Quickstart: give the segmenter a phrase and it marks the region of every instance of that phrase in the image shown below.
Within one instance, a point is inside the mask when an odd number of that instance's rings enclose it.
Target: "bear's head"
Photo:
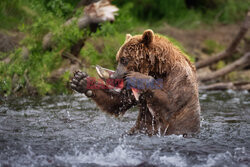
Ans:
[[[139,72],[146,75],[157,76],[161,75],[165,75],[171,67],[167,64],[175,64],[173,56],[178,54],[174,53],[180,51],[172,45],[167,39],[154,34],[153,30],[147,30],[141,35],[137,35],[133,36],[127,33],[124,44],[122,45],[117,53],[116,58],[118,65],[115,73],[112,78],[122,78],[126,73],[130,71]],[[173,55],[172,58],[168,58],[168,55]]]

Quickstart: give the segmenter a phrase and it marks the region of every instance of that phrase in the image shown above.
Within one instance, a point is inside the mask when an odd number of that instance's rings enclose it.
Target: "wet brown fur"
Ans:
[[[144,35],[151,35],[145,33],[154,33],[150,30],[146,30],[143,35],[137,35],[132,37],[129,35],[123,45],[118,52],[116,58],[117,62],[122,56],[133,60],[127,67],[129,71],[133,71],[138,72],[147,76],[150,75],[156,79],[161,78],[164,80],[164,86],[162,90],[148,90],[144,95],[144,100],[139,102],[140,108],[140,112],[135,126],[131,131],[131,133],[144,129],[148,134],[152,135],[157,133],[164,134],[179,134],[194,133],[199,131],[200,117],[199,119],[200,112],[200,108],[198,96],[198,88],[195,68],[184,54],[167,39],[163,37],[153,34],[153,39],[145,39],[147,40],[152,40],[148,43],[144,41]],[[155,115],[152,115],[148,108],[152,109]]]

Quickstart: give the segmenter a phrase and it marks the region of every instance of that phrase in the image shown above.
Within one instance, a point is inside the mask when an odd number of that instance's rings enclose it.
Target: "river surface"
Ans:
[[[99,110],[93,102],[82,95],[78,94],[73,95],[51,96],[39,98],[30,97],[24,98],[16,98],[1,100],[0,109],[0,166],[77,166],[168,166],[205,166],[239,166],[246,167],[250,165],[250,94],[247,92],[240,92],[228,91],[224,92],[217,91],[213,92],[200,92],[201,110],[201,132],[197,135],[191,138],[184,138],[180,136],[173,135],[169,136],[156,136],[150,137],[141,134],[130,136],[124,134],[134,125],[138,112],[137,108],[128,111],[123,117],[115,118],[107,115]]]

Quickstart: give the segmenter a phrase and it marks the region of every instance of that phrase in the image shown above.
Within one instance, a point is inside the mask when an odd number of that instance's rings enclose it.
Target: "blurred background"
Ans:
[[[222,82],[231,84],[240,83],[249,85],[250,77],[250,69],[246,55],[250,49],[250,36],[248,30],[249,25],[246,16],[250,6],[250,0],[135,0],[116,0],[110,1],[104,0],[12,0],[0,0],[0,97],[8,96],[65,94],[72,93],[68,87],[68,82],[73,71],[80,69],[86,71],[92,76],[96,76],[94,66],[98,64],[106,68],[115,69],[116,65],[115,56],[117,51],[124,41],[127,33],[134,35],[143,33],[144,30],[150,28],[155,32],[165,36],[179,47],[190,59],[198,67],[198,62],[205,61],[228,50],[222,58],[204,66],[198,70],[198,74],[201,78],[201,85],[213,84]],[[240,59],[241,61],[238,66],[243,67],[238,70],[234,68],[225,72],[225,68]],[[215,76],[208,79],[203,77],[211,74]]]

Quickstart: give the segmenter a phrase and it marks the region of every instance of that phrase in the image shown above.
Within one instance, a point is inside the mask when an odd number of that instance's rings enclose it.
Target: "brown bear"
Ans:
[[[155,80],[162,79],[162,86],[157,88],[144,86],[140,87],[137,96],[129,89],[126,86],[119,92],[114,91],[111,89],[89,89],[87,85],[89,76],[85,73],[80,71],[75,72],[73,79],[71,81],[71,88],[81,93],[85,93],[88,97],[92,98],[102,110],[113,115],[118,116],[124,114],[130,107],[137,105],[139,108],[139,112],[135,126],[129,131],[129,134],[140,132],[150,135],[160,134],[161,135],[166,135],[175,134],[180,135],[192,134],[198,132],[200,127],[200,109],[197,80],[195,67],[191,63],[187,57],[181,52],[179,48],[174,45],[166,38],[154,34],[152,30],[147,30],[141,35],[132,36],[129,34],[126,35],[126,40],[117,53],[116,58],[118,65],[116,70],[110,77],[115,79],[123,77],[125,86],[131,79],[145,79],[151,83]],[[104,84],[103,87],[108,86]]]

